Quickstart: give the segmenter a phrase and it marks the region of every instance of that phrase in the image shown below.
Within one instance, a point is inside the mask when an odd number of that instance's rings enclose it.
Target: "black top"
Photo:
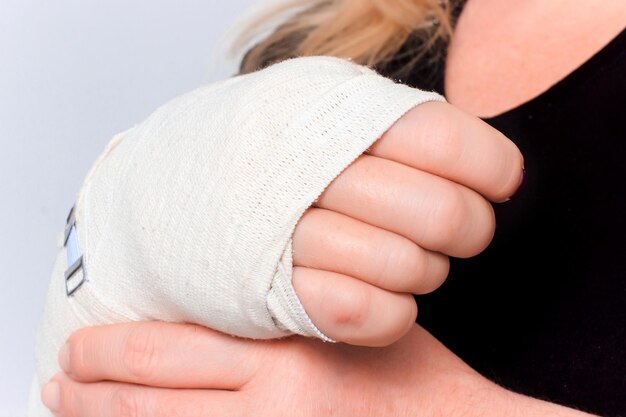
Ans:
[[[591,59],[541,95],[507,112],[485,120],[515,142],[525,156],[526,181],[511,201],[495,205],[497,224],[494,241],[482,254],[467,260],[452,259],[448,281],[431,295],[416,297],[420,308],[418,322],[478,371],[507,388],[533,396],[605,416],[626,416],[626,30]],[[403,83],[443,93],[443,63],[416,70]]]

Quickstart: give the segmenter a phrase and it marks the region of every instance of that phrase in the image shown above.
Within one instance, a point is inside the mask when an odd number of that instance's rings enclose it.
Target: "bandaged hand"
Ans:
[[[363,66],[333,57],[303,57],[284,61],[257,72],[206,85],[169,101],[139,124],[113,137],[90,169],[77,193],[67,230],[74,231],[60,239],[36,346],[37,370],[29,415],[47,415],[37,390],[59,370],[55,355],[72,332],[86,326],[144,320],[194,323],[236,336],[258,339],[279,338],[295,334],[370,346],[387,345],[408,331],[417,311],[411,294],[433,291],[447,275],[447,256],[470,256],[481,251],[490,241],[495,223],[489,200],[502,201],[515,192],[522,170],[522,156],[511,142],[479,120],[452,108],[440,95],[399,84]]]

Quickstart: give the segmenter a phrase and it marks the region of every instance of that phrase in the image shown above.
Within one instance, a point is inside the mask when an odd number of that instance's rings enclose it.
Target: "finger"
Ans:
[[[330,184],[313,205],[341,213],[377,227],[402,235],[425,249],[457,257],[468,257],[478,254],[490,243],[495,229],[495,219],[492,205],[477,193],[468,188],[443,178],[385,159],[368,155],[362,155]]]
[[[85,382],[108,380],[174,388],[190,388],[239,389],[251,379],[257,369],[259,350],[263,348],[253,341],[243,340],[197,325],[149,321],[145,321],[83,328],[73,333],[66,344],[59,352],[59,363],[62,369],[75,380]]]
[[[449,260],[447,256],[436,252],[427,251],[405,237],[368,224],[339,213],[319,208],[311,208],[306,211],[297,224],[293,237],[293,265],[335,272],[354,277],[371,284],[391,291],[423,294],[433,291],[443,283],[449,271]]]
[[[42,400],[50,393],[50,384],[58,383],[59,388],[60,400],[56,409],[51,411],[58,417],[169,417],[174,416],[187,417],[194,417],[199,415],[209,417],[213,416],[217,417],[237,415],[247,415],[247,403],[245,393],[239,392],[212,390],[176,390],[165,388],[159,388],[113,382],[82,383],[72,380],[62,373],[58,373],[44,388],[42,392]]]
[[[397,121],[368,151],[369,154],[399,162],[468,186],[492,201],[504,201],[514,194],[520,184],[523,168],[523,158],[521,153],[512,141],[480,119],[466,113],[447,103],[428,102],[414,108]]]
[[[305,310],[315,325],[325,334],[335,340],[355,345],[370,346],[386,346],[399,339],[407,333],[416,320],[417,308],[414,298],[410,294],[392,292],[376,287],[354,278],[333,272],[319,270],[303,267],[294,267],[293,272],[293,284],[297,294]]]

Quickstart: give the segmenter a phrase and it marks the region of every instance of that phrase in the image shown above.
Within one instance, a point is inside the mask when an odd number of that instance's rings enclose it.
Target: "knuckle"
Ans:
[[[390,290],[399,291],[406,291],[413,287],[412,282],[420,279],[426,274],[425,265],[425,253],[423,249],[408,239],[402,238],[399,243],[397,241],[392,245],[387,246],[386,250],[380,251],[383,255],[383,264],[379,280],[384,286]]]
[[[433,249],[438,250],[446,250],[447,248],[456,246],[458,237],[464,235],[464,230],[467,223],[466,212],[466,202],[463,193],[456,187],[441,187],[434,199],[431,211],[425,229],[429,234],[428,238],[432,243]]]
[[[334,325],[341,328],[345,327],[360,328],[366,324],[370,310],[371,296],[367,290],[359,287],[349,291],[338,291],[334,293],[336,303],[332,303],[332,308],[330,311],[331,320]]]
[[[399,264],[403,266],[406,272],[404,273],[410,276],[420,278],[425,276],[427,272],[427,257],[425,251],[420,247],[412,242],[406,242],[403,246],[402,250],[398,251],[399,260]]]
[[[383,286],[387,286],[394,285],[390,278],[394,276],[397,268],[401,268],[401,260],[402,256],[396,248],[397,246],[396,242],[391,238],[387,238],[381,242],[376,251],[379,257],[378,260],[378,267],[374,279],[377,284]]]
[[[158,342],[159,338],[155,329],[139,326],[132,330],[128,335],[123,345],[121,355],[122,365],[127,372],[134,378],[142,380],[150,379],[158,363],[159,354],[158,353]]]
[[[111,398],[112,412],[112,417],[149,417],[145,396],[140,394],[140,390],[134,390],[126,388],[122,388],[114,391]]]

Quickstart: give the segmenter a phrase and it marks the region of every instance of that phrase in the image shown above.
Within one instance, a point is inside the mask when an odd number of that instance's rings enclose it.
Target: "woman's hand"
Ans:
[[[430,102],[415,107],[394,124],[365,154],[361,156],[333,181],[312,207],[306,211],[295,229],[293,244],[294,256],[293,284],[304,307],[314,323],[323,332],[336,340],[358,345],[375,346],[388,345],[405,334],[415,321],[417,310],[412,294],[428,293],[439,287],[448,275],[449,257],[470,257],[482,251],[491,242],[496,224],[490,202],[506,201],[522,182],[523,157],[513,143],[483,121],[467,114],[446,103]]]
[[[246,340],[225,335],[200,326],[157,322],[135,322],[82,329],[73,334],[59,356],[59,361],[66,374],[58,374],[54,379],[60,386],[60,401],[57,408],[45,397],[55,390],[48,385],[44,390],[44,400],[58,417],[121,417],[270,416],[275,417],[368,416],[443,415],[452,395],[468,399],[466,407],[482,406],[479,400],[499,392],[498,388],[481,378],[422,329],[413,324],[408,335],[392,346],[377,349],[325,343],[315,339],[296,336],[281,340],[261,341]]]
[[[158,322],[133,322],[82,329],[74,333],[59,354],[59,361],[64,373],[59,373],[43,388],[42,399],[57,417],[178,417],[247,416],[296,417],[343,416],[367,417],[440,416],[580,416],[585,414],[506,391],[481,377],[419,326],[414,324],[406,336],[393,345],[383,348],[370,348],[325,343],[315,339],[296,336],[281,340],[255,341],[228,336],[200,326]]]

